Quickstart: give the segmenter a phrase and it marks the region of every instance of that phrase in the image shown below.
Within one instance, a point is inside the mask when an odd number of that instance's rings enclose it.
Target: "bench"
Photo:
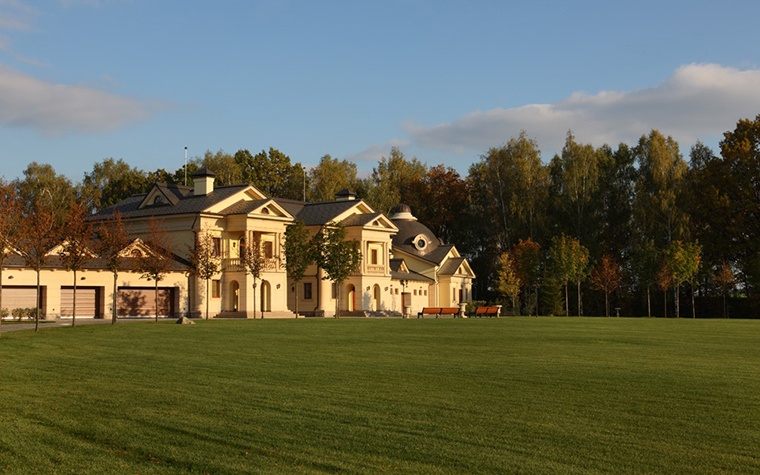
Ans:
[[[499,317],[499,307],[478,307],[475,312],[475,317]]]
[[[450,315],[457,316],[459,313],[459,307],[424,307],[421,312],[418,312],[418,318],[424,318],[425,315],[435,315],[437,319],[439,315]]]

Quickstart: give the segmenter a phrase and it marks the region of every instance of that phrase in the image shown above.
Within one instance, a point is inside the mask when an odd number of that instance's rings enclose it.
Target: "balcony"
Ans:
[[[379,265],[367,264],[366,266],[368,275],[369,274],[385,274],[385,266],[383,265]]]
[[[246,268],[239,258],[228,258],[222,260],[222,271],[235,272],[246,272]],[[278,271],[281,267],[277,258],[265,258],[264,261],[262,270],[265,272],[270,271]]]

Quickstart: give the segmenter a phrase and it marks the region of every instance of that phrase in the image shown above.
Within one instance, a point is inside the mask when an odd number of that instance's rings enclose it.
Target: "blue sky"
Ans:
[[[120,158],[144,170],[180,168],[187,145],[191,158],[206,151],[278,148],[296,161],[314,166],[324,154],[352,160],[366,173],[394,146],[430,165],[442,163],[463,173],[490,147],[502,145],[523,130],[538,142],[546,162],[562,147],[567,130],[572,128],[578,140],[596,145],[631,143],[654,127],[678,140],[685,156],[698,138],[716,150],[721,133],[732,129],[738,119],[760,115],[759,2],[647,1],[530,2],[393,0],[385,1],[280,1],[0,0],[0,175],[15,179],[32,160],[51,165],[77,182],[97,162],[109,157]]]

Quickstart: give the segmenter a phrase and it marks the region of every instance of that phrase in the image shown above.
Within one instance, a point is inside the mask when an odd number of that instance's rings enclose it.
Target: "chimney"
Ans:
[[[336,200],[339,201],[351,201],[356,199],[356,193],[353,192],[347,189],[343,189],[335,194]]]
[[[215,174],[211,171],[205,168],[203,168],[191,175],[194,181],[194,196],[205,196],[214,192],[214,180]]]

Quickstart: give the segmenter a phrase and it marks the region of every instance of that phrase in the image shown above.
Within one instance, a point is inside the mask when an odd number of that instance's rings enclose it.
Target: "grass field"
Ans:
[[[459,320],[385,320],[381,319],[214,321],[182,326],[167,322],[90,326],[4,333],[0,341],[0,473],[172,474],[177,473],[412,473],[417,474],[524,473],[760,473],[760,321],[575,318],[504,318]]]

